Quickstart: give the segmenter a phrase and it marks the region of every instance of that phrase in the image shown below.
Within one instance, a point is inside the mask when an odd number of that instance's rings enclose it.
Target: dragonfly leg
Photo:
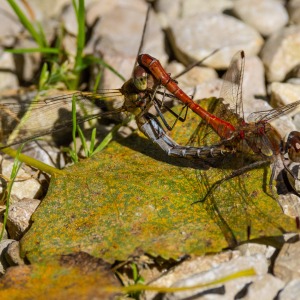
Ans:
[[[241,175],[251,170],[270,164],[270,162],[265,160],[261,160],[263,161],[258,161],[245,166],[239,169],[234,171],[229,175],[224,178],[217,181],[210,187],[204,198],[198,201],[196,201],[192,204],[200,203],[198,202],[204,202],[220,185],[224,182],[231,179]],[[275,197],[274,197],[275,199],[277,198]],[[272,187],[271,190],[272,192]],[[272,195],[273,197],[273,192]]]

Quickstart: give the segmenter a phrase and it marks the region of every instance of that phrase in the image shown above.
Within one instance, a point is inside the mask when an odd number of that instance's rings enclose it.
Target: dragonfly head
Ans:
[[[133,81],[134,85],[139,91],[143,91],[147,89],[148,85],[148,74],[146,70],[142,67],[138,65],[138,66],[135,67],[133,74]]]
[[[133,83],[135,87],[138,91],[142,91],[149,90],[153,89],[158,83],[150,72],[145,68],[139,65],[134,69],[133,76]]]
[[[286,139],[285,144],[285,153],[288,153],[289,158],[294,162],[300,162],[300,132],[296,131],[291,131],[293,132],[290,132]]]

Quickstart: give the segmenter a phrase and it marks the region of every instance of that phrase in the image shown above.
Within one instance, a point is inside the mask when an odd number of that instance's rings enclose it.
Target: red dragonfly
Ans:
[[[224,83],[221,92],[221,96],[228,105],[219,110],[214,114],[207,111],[196,103],[185,93],[179,88],[176,82],[165,71],[162,67],[159,61],[147,54],[143,54],[139,56],[138,60],[148,73],[154,76],[166,89],[198,115],[218,134],[221,140],[220,143],[224,145],[225,149],[234,149],[237,151],[244,151],[252,150],[254,154],[260,155],[264,161],[267,160],[275,162],[280,159],[285,163],[284,156],[287,153],[291,161],[296,162],[300,162],[300,132],[296,131],[292,131],[289,135],[285,144],[278,132],[271,125],[269,121],[278,117],[297,107],[300,103],[299,101],[273,109],[265,111],[253,113],[249,116],[249,122],[246,122],[244,117],[242,97],[242,86],[245,58],[244,52],[240,50],[233,58],[224,79]],[[274,180],[276,162],[270,179],[270,183]],[[249,169],[250,165],[245,168]],[[257,166],[257,163],[252,166]]]

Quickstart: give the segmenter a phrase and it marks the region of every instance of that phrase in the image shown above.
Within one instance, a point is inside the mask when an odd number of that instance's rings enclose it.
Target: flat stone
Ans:
[[[62,152],[58,147],[55,147],[43,140],[38,140],[40,141],[33,141],[26,143],[23,149],[22,148],[22,153],[27,155],[48,165],[61,169],[65,167],[66,161]]]
[[[14,45],[15,39],[18,34],[23,30],[23,26],[19,21],[10,5],[9,4],[6,0],[0,0],[0,17],[1,15],[0,22],[0,45],[3,46],[10,47]],[[17,1],[18,5],[21,9],[24,14],[28,17],[28,12],[25,8],[22,2],[23,1]]]
[[[258,280],[255,280],[249,287],[246,296],[242,299],[249,300],[258,299],[271,300],[276,299],[276,297],[278,293],[285,285],[285,283],[281,280],[280,279],[275,277],[270,274],[264,274],[266,275],[259,276]]]
[[[9,89],[16,89],[18,86],[18,81],[17,77],[15,73],[15,67],[14,63],[13,54],[6,52],[0,50],[0,65],[2,70],[7,70],[5,71],[0,71],[0,90]]]
[[[235,249],[240,251],[241,255],[246,256],[252,256],[257,254],[261,254],[265,256],[268,259],[270,259],[275,252],[277,250],[274,247],[266,245],[253,243],[246,243],[241,245],[240,245]]]
[[[298,278],[293,280],[292,280],[286,284],[286,285],[283,290],[279,293],[278,298],[280,300],[297,300],[299,299],[300,291],[300,279]]]
[[[300,200],[298,196],[294,194],[290,193],[291,194],[281,195],[280,196],[278,200],[285,214],[293,218],[299,217],[300,215]],[[287,174],[289,182],[295,191],[299,192],[300,190],[299,183],[299,179],[298,181],[293,178],[287,171]]]
[[[33,213],[36,209],[40,203],[40,200],[34,199],[24,198],[18,202],[11,205],[10,205],[8,214],[7,229],[10,237],[14,238],[15,240],[19,240],[23,235],[28,228],[30,224],[30,220]]]
[[[300,63],[300,53],[299,49],[300,45],[300,26],[293,25],[280,30],[271,35],[267,40],[261,52],[261,57],[266,69],[266,74],[268,82],[280,81],[284,80],[286,76],[296,65]]]
[[[133,5],[137,1],[131,2],[127,1],[102,16],[95,25],[87,50],[102,58],[105,62],[112,67],[127,80],[131,77],[141,41],[144,23],[147,9],[147,5]],[[166,62],[167,56],[164,50],[164,38],[159,21],[155,13],[151,10],[147,25],[144,41],[141,52],[150,54],[160,60],[163,66]],[[124,81],[118,77],[105,67],[102,78],[101,88],[108,89],[114,89],[119,88],[123,85]],[[93,73],[98,74],[97,70]]]
[[[23,260],[20,256],[20,243],[17,241],[13,241],[13,242],[9,244],[6,252],[5,253],[5,258],[7,262],[8,262],[10,266],[23,265],[25,264],[24,259]]]
[[[14,56],[16,69],[16,74],[17,72],[18,76],[27,81],[30,81],[35,76],[41,63],[42,57],[41,53],[37,52],[32,52],[34,53],[27,53],[23,55],[16,55]],[[15,48],[35,48],[39,47],[36,42],[30,39],[21,39],[15,44]]]
[[[300,113],[299,113],[295,115],[293,119],[295,125],[298,131],[300,131]]]
[[[282,280],[286,283],[294,279],[300,279],[300,241],[291,244],[289,243],[284,244],[275,262],[274,267],[274,275]]]
[[[266,97],[265,77],[264,68],[262,62],[259,57],[253,56],[247,57],[246,55],[245,61],[245,65],[243,79],[242,93],[244,103],[248,101],[252,107],[254,101],[256,101],[258,97]]]
[[[0,242],[0,275],[5,273],[5,271],[9,266],[9,265],[5,258],[5,254],[7,251],[9,245],[15,241],[12,239],[5,239],[1,241]]]
[[[211,97],[220,97],[220,93],[222,85],[222,80],[217,78],[197,85],[194,87],[185,89],[185,92],[196,100],[198,100]]]
[[[223,293],[220,299],[234,299],[239,292],[245,288],[247,284],[258,281],[268,273],[268,264],[266,258],[262,255],[258,254],[258,255],[246,257],[237,257],[227,262],[222,263],[218,265],[214,265],[210,270],[200,273],[192,275],[172,285],[172,287],[185,287],[208,283],[215,280],[218,280],[234,273],[252,268],[255,268],[256,276],[250,276],[240,277],[223,283],[210,286],[210,288],[195,289],[188,291],[167,294],[164,298],[165,299],[171,300],[187,298],[195,298],[200,295],[203,297],[201,299],[218,299],[218,293],[226,292],[224,296]]]
[[[262,46],[263,40],[257,31],[233,17],[220,14],[198,14],[193,16],[180,19],[172,24],[172,29],[174,40],[174,46],[179,54],[177,58],[185,64],[191,61],[199,61],[217,49],[221,49],[211,57],[206,60],[206,65],[211,67],[220,69],[228,67],[232,57],[238,51],[243,49],[246,53],[247,56],[256,55]],[[225,35],[227,39],[223,39]]]
[[[190,277],[194,274],[197,274],[201,272],[207,272],[212,269],[239,256],[239,251],[227,251],[222,253],[211,255],[207,255],[190,259],[184,261],[180,264],[172,269],[171,271],[164,275],[159,277],[159,278],[151,283],[151,285],[156,286],[172,286],[176,282],[183,280],[188,277]],[[147,299],[153,299],[155,296],[155,292],[146,292]]]
[[[230,10],[233,6],[233,2],[229,0],[216,0],[212,1],[200,0],[187,0],[183,1],[179,0],[166,0],[162,1],[158,1],[156,7],[159,13],[164,15],[168,20],[168,24],[170,24],[176,19],[182,17],[186,17],[201,13],[221,13],[225,10]]]
[[[210,81],[218,78],[218,74],[217,73],[214,69],[207,67],[199,67],[197,66],[193,68],[186,73],[182,75],[179,77],[176,75],[182,72],[186,69],[182,64],[175,62],[170,63],[172,64],[167,65],[166,70],[167,72],[171,74],[172,78],[176,77],[176,80],[181,88],[186,87],[193,87],[204,82],[208,82]]]
[[[36,179],[32,178],[30,174],[26,173],[22,167],[21,167],[16,178],[16,180],[13,185],[11,194],[16,196],[20,199],[25,198],[32,198],[36,197],[37,198],[41,195],[42,191],[41,185],[40,184]],[[13,161],[5,160],[7,159],[2,159],[1,162],[1,174],[7,178],[10,178],[10,176],[12,169],[13,165]],[[0,186],[0,193],[3,193],[5,188],[6,188],[6,183],[1,182],[3,183]]]
[[[263,0],[265,1],[257,0],[240,0],[234,2],[234,11],[236,15],[246,23],[253,27],[264,36],[270,35],[286,25],[288,21],[288,14],[282,3],[280,1],[272,0]]]
[[[271,105],[275,107],[290,104],[299,100],[300,90],[300,85],[290,84],[292,83],[286,83],[274,82],[270,85],[271,99]],[[296,109],[290,111],[288,115],[294,116],[295,114],[300,112],[300,103],[296,108]]]
[[[287,4],[287,8],[290,18],[290,22],[293,24],[300,24],[300,1],[298,0],[289,0]]]

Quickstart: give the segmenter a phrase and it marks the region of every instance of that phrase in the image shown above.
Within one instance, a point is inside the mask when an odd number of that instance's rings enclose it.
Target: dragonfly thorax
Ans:
[[[242,130],[244,137],[244,139],[253,152],[267,158],[271,158],[280,153],[281,149],[281,137],[275,128],[272,127],[270,123],[266,122],[259,122],[255,123],[246,123],[242,126]]]
[[[147,105],[149,101],[149,97],[147,91],[142,91],[137,89],[135,85],[134,80],[127,80],[123,85],[121,89],[121,92],[124,96],[125,102],[124,100],[123,108],[127,111],[137,116],[140,113],[144,110]]]

